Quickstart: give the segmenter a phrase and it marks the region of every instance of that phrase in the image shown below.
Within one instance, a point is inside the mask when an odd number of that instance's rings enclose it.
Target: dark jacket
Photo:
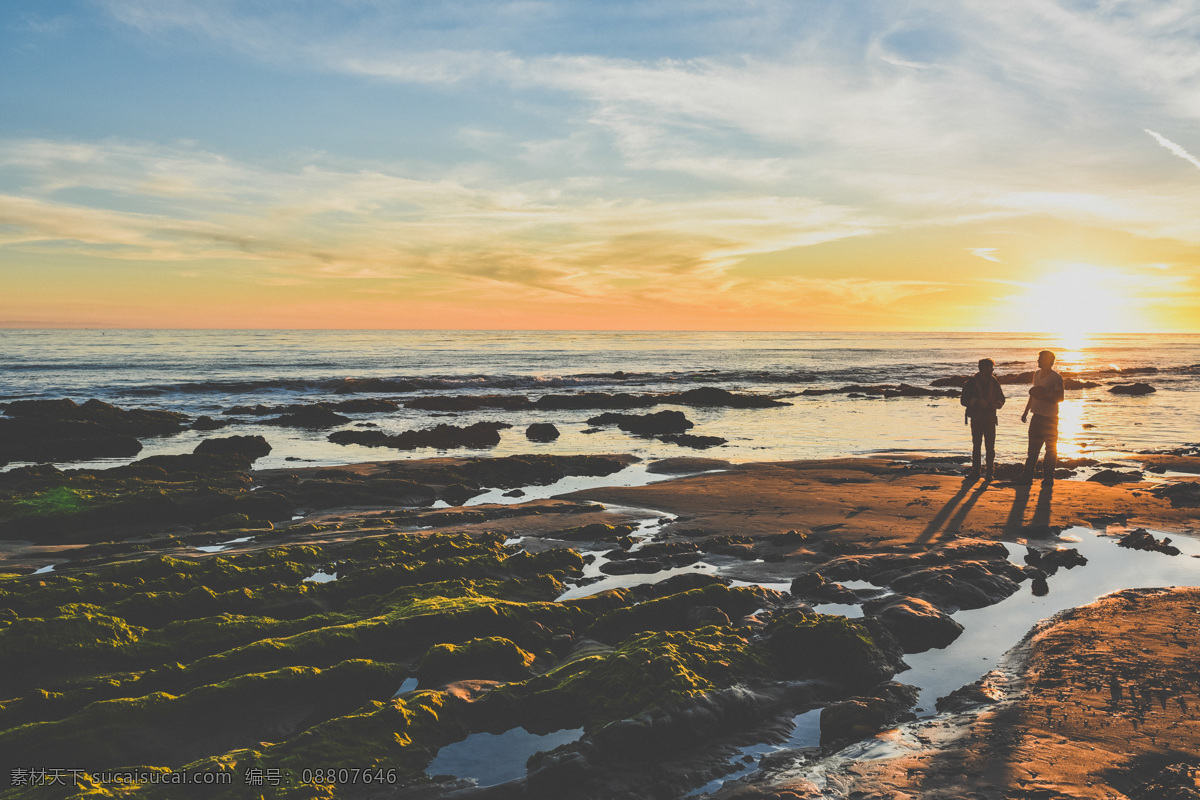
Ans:
[[[983,376],[980,372],[967,380],[963,387],[960,403],[965,407],[965,418],[996,423],[996,410],[1002,408],[1006,400],[1003,390],[994,375]]]

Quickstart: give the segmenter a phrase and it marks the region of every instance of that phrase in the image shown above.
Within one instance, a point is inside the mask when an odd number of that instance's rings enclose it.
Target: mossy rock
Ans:
[[[692,589],[623,608],[613,610],[603,615],[588,631],[588,636],[614,645],[637,631],[685,630],[699,626],[689,616],[689,610],[699,607],[716,607],[731,619],[738,619],[769,603],[772,595],[779,595],[758,587],[730,587],[717,583],[700,588]]]
[[[439,644],[430,648],[421,659],[417,668],[417,676],[422,687],[430,687],[464,679],[476,679],[510,681],[526,679],[531,675],[530,668],[535,660],[535,655],[523,649],[507,638],[499,637],[475,638],[463,644]]]
[[[766,653],[730,628],[711,626],[692,631],[647,632],[634,635],[613,650],[568,660],[555,670],[526,682],[502,687],[485,695],[477,703],[494,716],[520,720],[527,728],[548,730],[582,726],[591,729],[653,709],[672,705],[684,699],[770,674]]]
[[[791,611],[773,620],[766,632],[766,644],[781,672],[789,677],[802,678],[816,677],[852,685],[873,684],[890,678],[897,670],[866,627],[844,617]]]

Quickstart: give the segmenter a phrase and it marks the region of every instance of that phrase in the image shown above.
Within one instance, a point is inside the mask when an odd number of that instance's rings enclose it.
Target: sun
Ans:
[[[1119,270],[1087,264],[1070,264],[1058,266],[1037,276],[1033,281],[1019,284],[1028,288],[1023,294],[1004,298],[1001,311],[1008,320],[1007,329],[1059,334],[1067,347],[1082,346],[1090,334],[1133,331],[1141,329],[1135,278]]]

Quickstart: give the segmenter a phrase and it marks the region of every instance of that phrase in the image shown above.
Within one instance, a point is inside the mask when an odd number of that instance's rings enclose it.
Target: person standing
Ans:
[[[1040,449],[1045,448],[1042,482],[1044,486],[1052,486],[1057,459],[1059,404],[1064,396],[1064,383],[1062,377],[1053,370],[1055,355],[1052,351],[1044,350],[1039,353],[1038,362],[1039,369],[1035,372],[1026,407],[1021,419],[1024,423],[1031,412],[1033,416],[1028,429],[1028,455],[1020,481],[1031,484]]]
[[[992,480],[995,460],[995,441],[997,421],[996,411],[1003,407],[1006,399],[1002,389],[994,374],[994,361],[988,358],[978,360],[978,372],[964,384],[960,401],[965,408],[965,421],[970,423],[972,439],[972,468],[968,478],[973,479],[980,478],[981,456],[981,445],[986,445],[986,480]]]

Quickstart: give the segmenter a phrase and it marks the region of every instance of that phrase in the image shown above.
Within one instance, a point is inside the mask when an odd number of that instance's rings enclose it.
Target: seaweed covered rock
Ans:
[[[504,687],[487,694],[480,703],[495,712],[501,709],[520,715],[545,730],[582,725],[588,732],[612,722],[673,705],[683,700],[770,673],[763,652],[729,627],[708,626],[689,631],[649,631],[631,635],[613,649],[567,659],[559,667],[523,683]]]
[[[465,679],[476,679],[510,681],[522,680],[531,676],[530,668],[536,657],[507,638],[497,636],[473,639],[461,644],[439,644],[432,647],[423,655],[417,667],[417,674],[421,687],[430,687]]]
[[[663,631],[686,630],[694,624],[689,615],[690,609],[701,606],[718,608],[730,619],[739,619],[766,605],[783,602],[785,596],[781,593],[759,587],[730,587],[723,584],[713,584],[677,593],[611,611],[600,617],[588,630],[588,635],[601,641],[616,643],[640,631],[656,630]]]
[[[766,645],[783,675],[798,678],[818,678],[855,685],[866,685],[889,679],[896,672],[896,668],[866,626],[842,617],[818,614],[806,614],[795,609],[773,619],[766,629]]]

